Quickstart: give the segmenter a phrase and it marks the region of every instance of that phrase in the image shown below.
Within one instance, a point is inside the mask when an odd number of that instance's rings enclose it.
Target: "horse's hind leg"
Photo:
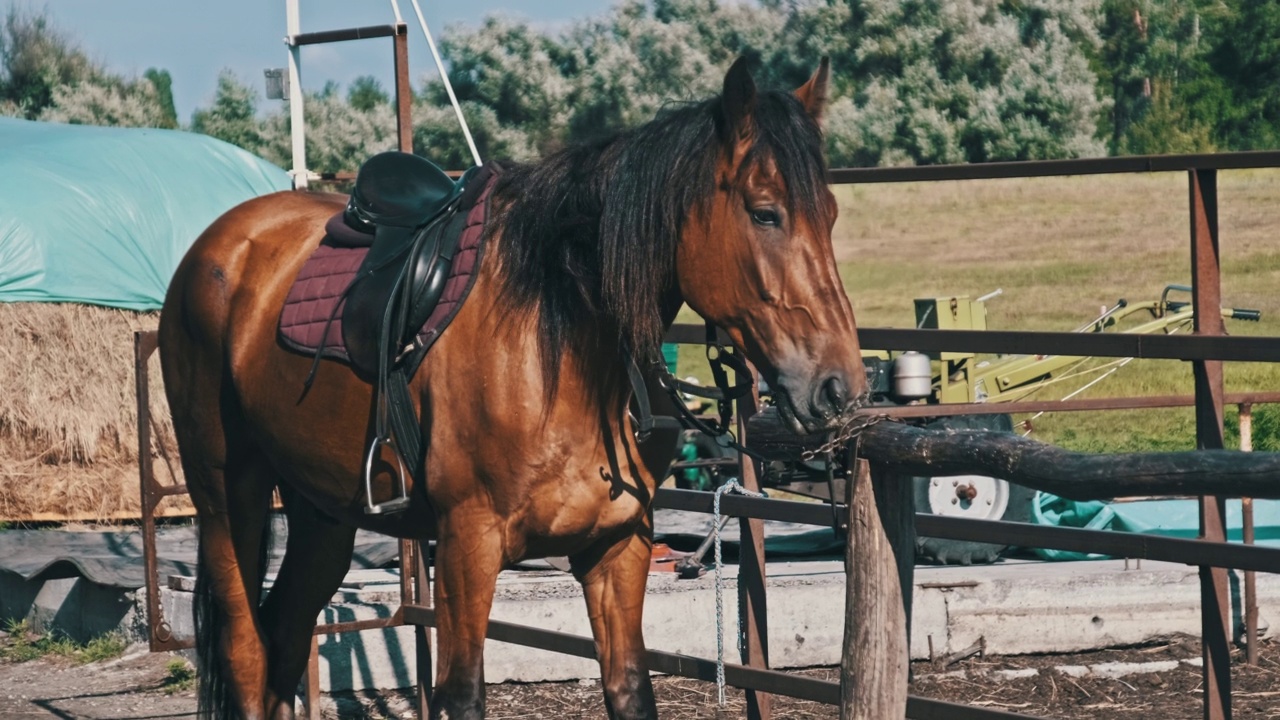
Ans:
[[[284,559],[276,580],[262,608],[262,624],[267,641],[270,664],[267,681],[267,709],[271,720],[289,720],[294,717],[293,708],[295,692],[308,659],[317,616],[337,590],[350,565],[354,546],[355,528],[337,522],[322,513],[306,498],[282,486],[281,490],[288,519],[288,537]]]
[[[594,547],[572,559],[574,573],[582,583],[600,663],[607,710],[610,720],[632,720],[657,718],[657,707],[646,663],[641,621],[652,543],[649,527],[642,525],[632,534],[615,543]]]
[[[196,602],[197,633],[201,671],[200,705],[214,718],[264,719],[264,692],[266,676],[266,654],[259,631],[257,613],[263,574],[262,558],[274,476],[262,458],[231,458],[224,467],[202,462],[189,451],[183,457],[188,482],[198,508],[200,548]]]
[[[170,294],[160,326],[161,363],[187,486],[198,513],[200,542],[195,607],[198,660],[200,668],[199,704],[202,717],[263,719],[267,659],[256,618],[264,569],[261,560],[275,474],[255,447],[242,423],[240,407],[226,367],[221,342],[225,325],[224,308],[216,304],[217,294],[202,294],[199,287],[186,294]],[[182,285],[181,270],[174,280],[175,288]]]

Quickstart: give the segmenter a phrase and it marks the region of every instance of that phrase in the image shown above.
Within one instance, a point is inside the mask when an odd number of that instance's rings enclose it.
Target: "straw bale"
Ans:
[[[138,442],[133,348],[135,331],[156,329],[159,313],[143,313],[76,304],[0,303],[0,486],[0,521],[58,517],[103,519],[139,513]],[[177,454],[157,358],[153,355],[149,368],[153,436],[151,453],[161,482],[180,482]],[[163,507],[173,509],[185,505],[185,498],[168,499]]]

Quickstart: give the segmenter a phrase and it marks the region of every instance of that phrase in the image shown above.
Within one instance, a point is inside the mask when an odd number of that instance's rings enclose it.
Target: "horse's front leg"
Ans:
[[[595,547],[572,559],[574,572],[583,587],[600,664],[607,711],[611,720],[657,719],[657,707],[647,666],[641,625],[644,599],[652,545],[652,530],[643,522],[634,533],[614,543]]]
[[[483,648],[497,578],[503,564],[503,534],[499,518],[486,511],[466,512],[456,508],[441,520],[437,548],[434,591],[438,636],[438,665],[435,690],[432,696],[430,717],[434,720],[476,720],[484,717],[485,707],[483,663]]]

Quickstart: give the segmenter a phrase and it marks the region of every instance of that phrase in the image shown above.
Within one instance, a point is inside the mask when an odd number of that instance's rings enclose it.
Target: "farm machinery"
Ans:
[[[1066,400],[1110,377],[1132,359],[1120,358],[1093,364],[1088,357],[1057,355],[1011,355],[983,358],[968,352],[937,353],[864,351],[863,358],[874,405],[969,403],[1001,403],[1028,399],[1054,385],[1078,384],[1073,391],[1059,395]],[[968,475],[948,477],[914,477],[916,512],[986,520],[1030,521],[1036,492],[998,478]],[[1189,329],[1195,316],[1188,285],[1166,285],[1157,301],[1130,302],[1122,298],[1073,330],[1082,333],[1114,332],[1144,334],[1172,334]],[[1001,294],[999,290],[975,299],[963,296],[914,299],[916,327],[928,329],[987,330],[986,303]],[[834,483],[824,461],[771,464],[762,481],[770,487],[824,500],[842,496],[839,479]],[[994,562],[1009,548],[1002,546],[921,536],[917,542],[917,559],[927,562],[969,564]],[[945,416],[910,420],[931,428],[1015,432],[1015,425],[1010,414]],[[1222,308],[1223,318],[1258,322],[1261,311],[1238,308]],[[704,447],[685,447],[685,459],[710,454]],[[1016,426],[1024,434],[1031,432],[1029,419]]]

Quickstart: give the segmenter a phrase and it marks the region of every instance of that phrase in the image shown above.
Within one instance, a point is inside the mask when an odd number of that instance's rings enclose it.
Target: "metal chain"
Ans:
[[[716,606],[717,660],[716,676],[718,695],[718,705],[722,710],[725,706],[725,685],[723,635],[723,592],[720,500],[724,493],[735,493],[752,497],[767,497],[765,493],[748,490],[741,486],[735,478],[731,478],[715,490],[713,500],[713,515],[715,596]],[[741,653],[742,631],[742,618],[739,612],[738,646]]]
[[[807,462],[834,452],[856,438],[869,427],[889,419],[889,415],[882,413],[876,414],[853,414],[845,425],[829,434],[827,440],[821,445],[815,448],[802,451],[800,460]]]

